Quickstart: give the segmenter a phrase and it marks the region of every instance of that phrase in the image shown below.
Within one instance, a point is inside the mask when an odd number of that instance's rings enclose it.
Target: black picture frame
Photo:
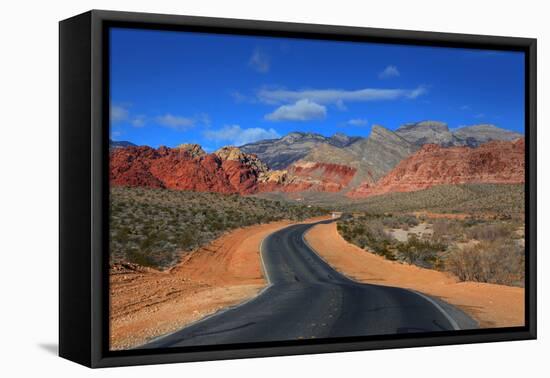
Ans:
[[[337,26],[121,12],[93,10],[60,22],[59,82],[60,172],[59,213],[59,352],[60,356],[89,367],[101,367],[304,354],[394,348],[536,339],[536,307],[536,39]],[[526,249],[525,314],[526,323],[524,327],[486,329],[402,335],[358,337],[330,340],[306,340],[252,344],[143,350],[110,351],[108,347],[108,199],[109,109],[108,28],[113,26],[136,28],[315,39],[391,43],[416,45],[518,51],[525,52],[525,69],[526,208]]]

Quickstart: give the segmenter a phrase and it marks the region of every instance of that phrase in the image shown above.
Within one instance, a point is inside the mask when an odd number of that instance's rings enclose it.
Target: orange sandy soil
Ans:
[[[460,282],[453,276],[446,273],[391,261],[362,249],[344,240],[337,231],[335,223],[316,225],[306,235],[306,240],[317,253],[337,270],[358,282],[400,287],[412,289],[439,298],[460,308],[476,320],[481,328],[524,326],[524,288],[473,282]]]
[[[112,350],[126,349],[142,345],[153,338],[173,332],[224,308],[238,304],[257,295],[260,290],[267,285],[262,272],[259,250],[261,241],[269,234],[293,223],[289,221],[282,221],[273,223],[242,228],[230,232],[215,240],[208,245],[185,255],[179,264],[167,271],[160,271],[129,264],[119,264],[111,269],[110,278],[110,344]],[[320,217],[307,220],[311,223],[328,217]]]

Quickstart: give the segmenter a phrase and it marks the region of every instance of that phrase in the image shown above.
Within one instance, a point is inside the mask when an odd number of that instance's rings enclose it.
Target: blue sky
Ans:
[[[368,137],[372,125],[377,124],[393,130],[405,123],[427,120],[445,121],[451,128],[483,123],[491,123],[506,129],[524,133],[524,58],[522,53],[379,44],[206,34],[181,32],[123,29],[111,29],[111,136],[113,140],[126,140],[140,145],[161,146],[175,146],[182,143],[200,143],[208,152],[225,145],[239,145],[258,140],[282,136],[292,131],[310,131],[329,136],[337,132]]]

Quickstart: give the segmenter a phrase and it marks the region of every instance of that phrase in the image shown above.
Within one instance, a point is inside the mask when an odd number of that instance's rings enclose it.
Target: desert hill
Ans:
[[[326,137],[316,133],[296,132],[292,132],[281,138],[277,139],[264,140],[244,145],[240,147],[243,152],[256,155],[272,169],[284,169],[294,162],[300,160],[313,150],[323,145],[328,145],[340,148],[344,148],[363,138],[357,137],[350,137],[341,133],[337,133],[330,137]]]
[[[177,190],[205,192],[250,194],[269,191],[293,192],[310,190],[317,191],[337,192],[346,187],[355,174],[355,168],[343,165],[303,162],[294,164],[286,170],[271,170],[255,154],[248,154],[236,147],[224,147],[211,154],[204,152],[201,147],[195,144],[183,144],[176,148],[161,147],[156,149],[147,146],[118,148],[111,150],[110,169],[111,185],[116,186],[162,188]]]
[[[361,198],[393,192],[410,192],[429,188],[438,185],[476,183],[509,184],[523,183],[525,179],[525,140],[521,138],[514,141],[495,141],[486,143],[477,148],[465,147],[443,147],[433,144],[424,145],[421,149],[401,162],[383,178],[374,184],[366,182],[357,188],[349,192],[348,196],[354,198]]]
[[[112,150],[110,162],[110,175],[112,185],[119,186],[163,188],[179,190],[248,194],[256,191],[259,175],[267,170],[267,166],[253,155],[245,154],[235,147],[225,147],[211,154],[207,154],[197,145],[186,144],[178,148],[161,147],[156,149],[147,146],[119,148]]]
[[[517,182],[524,165],[522,153],[517,153],[521,143],[506,141],[518,134],[488,125],[478,125],[450,131],[444,123],[430,121],[402,126],[396,132],[374,125],[368,138],[350,137],[340,133],[327,137],[313,133],[294,132],[280,139],[265,140],[240,147],[228,146],[209,154],[196,144],[183,144],[175,148],[161,147],[157,149],[146,146],[136,146],[128,142],[111,142],[110,177],[113,186],[145,187],[204,192],[251,194],[270,192],[294,193],[301,192],[318,192],[339,193],[358,198],[386,192],[420,190],[434,185],[477,182],[484,183],[498,183]],[[436,142],[434,144],[419,145],[425,141]],[[513,143],[517,147],[509,151]]]
[[[405,124],[396,129],[395,133],[410,142],[418,146],[426,144],[437,144],[445,147],[456,146],[462,146],[477,147],[482,144],[491,141],[511,141],[523,136],[521,134],[502,129],[490,124],[483,124],[463,127],[453,130],[449,130],[447,124],[439,121],[423,121],[421,122]]]
[[[110,149],[117,148],[121,148],[125,147],[136,146],[136,145],[128,141],[113,141],[111,138],[109,141],[109,145]]]

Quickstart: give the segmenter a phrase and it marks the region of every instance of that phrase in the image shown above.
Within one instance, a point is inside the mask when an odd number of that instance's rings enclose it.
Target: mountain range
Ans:
[[[127,147],[136,146],[136,145],[130,142],[126,141],[114,141],[111,139],[110,138],[109,145],[110,149],[117,148],[122,148]]]
[[[348,136],[342,133],[327,137],[315,133],[293,132],[281,138],[260,141],[239,147],[226,146],[209,155],[197,144],[185,144],[175,148],[162,147],[155,149],[145,146],[137,147],[128,142],[115,142],[111,149],[111,181],[112,185],[143,186],[173,189],[248,194],[263,192],[299,192],[303,191],[342,192],[350,197],[357,198],[394,191],[420,190],[438,184],[480,182],[503,183],[522,182],[524,169],[524,143],[521,135],[489,125],[478,125],[449,130],[446,124],[433,121],[402,125],[395,132],[380,126],[373,126],[368,138]]]
[[[371,133],[368,138],[360,137],[349,137],[342,133],[337,133],[330,137],[326,137],[317,133],[293,132],[279,139],[264,140],[244,145],[240,147],[243,152],[255,154],[272,169],[284,169],[294,162],[304,158],[312,151],[322,146],[328,146],[353,151],[357,156],[369,155],[373,158],[379,155],[374,152],[375,149],[387,151],[383,148],[377,148],[376,143],[391,145],[398,150],[398,156],[394,157],[392,153],[384,155],[376,165],[381,166],[383,171],[394,166],[394,159],[401,160],[401,155],[407,151],[415,150],[425,144],[437,144],[444,147],[459,146],[477,147],[481,144],[494,140],[509,141],[522,137],[522,134],[502,129],[490,124],[483,124],[468,126],[450,130],[445,123],[437,121],[423,121],[415,123],[405,124],[393,131],[377,125],[373,126]],[[336,150],[328,148],[331,152]]]
[[[476,148],[464,146],[452,147],[444,147],[434,144],[423,145],[420,150],[403,160],[385,176],[374,184],[365,182],[347,193],[348,197],[359,198],[394,192],[410,192],[429,188],[438,185],[479,183],[514,184],[523,183],[525,178],[525,140],[521,138],[514,141],[493,141],[482,144]]]
[[[326,137],[317,133],[301,132],[292,132],[281,138],[264,140],[244,145],[240,147],[243,152],[251,154],[255,154],[273,169],[283,169],[287,167],[292,163],[304,157],[315,148],[321,145],[325,145],[340,148],[344,148],[364,138],[358,137],[350,137],[342,133],[337,133],[330,137]]]
[[[458,146],[478,147],[479,145],[493,140],[510,141],[522,137],[522,134],[502,129],[490,124],[483,124],[461,127],[450,131],[446,123],[435,121],[422,121],[424,122],[412,123],[403,125],[398,128],[395,133],[412,143],[418,146],[426,144],[437,144],[445,147]]]

